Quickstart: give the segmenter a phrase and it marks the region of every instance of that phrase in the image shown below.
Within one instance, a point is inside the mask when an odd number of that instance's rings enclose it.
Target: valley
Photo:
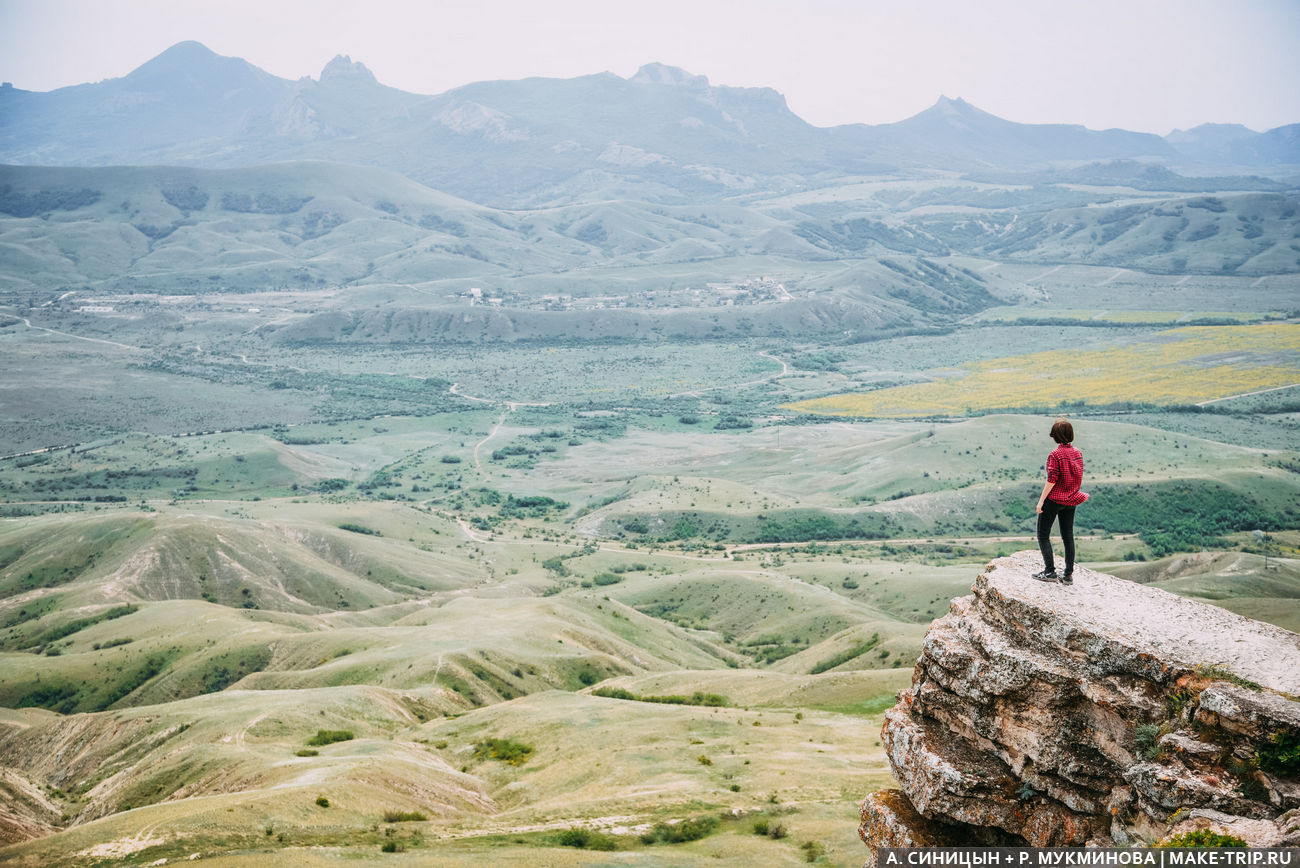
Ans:
[[[654,63],[635,76],[483,83],[435,98],[397,92],[342,57],[317,81],[287,82],[185,42],[127,77],[52,96],[0,92],[6,160],[53,154],[70,165],[0,166],[0,862],[9,865],[325,865],[382,858],[434,865],[859,865],[858,803],[892,781],[880,735],[883,714],[909,682],[927,630],[991,558],[1035,547],[1035,507],[1054,417],[1073,420],[1092,496],[1076,518],[1082,564],[1300,632],[1300,190],[1292,162],[1200,163],[1156,135],[1008,123],[953,99],[899,124],[821,129],[802,123],[773,90],[722,88]],[[207,121],[132,96],[181,70],[223,96]],[[82,115],[100,118],[97,139],[55,135]],[[1238,136],[1243,151],[1289,140],[1281,131]]]

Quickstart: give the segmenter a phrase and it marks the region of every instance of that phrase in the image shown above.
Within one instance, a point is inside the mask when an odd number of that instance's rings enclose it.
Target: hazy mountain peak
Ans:
[[[186,63],[205,60],[220,57],[216,53],[200,42],[193,40],[186,40],[177,43],[163,51],[148,63],[163,61],[180,62]]]
[[[348,55],[336,55],[323,69],[320,76],[320,81],[345,79],[375,81],[375,76],[362,62],[353,62]]]
[[[643,65],[628,81],[639,83],[679,86],[688,86],[705,88],[709,86],[709,82],[706,76],[693,74],[680,68],[655,62]]]
[[[172,46],[126,75],[125,80],[132,82],[148,79],[190,75],[200,71],[229,70],[235,68],[253,68],[243,60],[225,57],[214,52],[198,41],[183,41]]]
[[[996,117],[969,103],[960,97],[950,98],[942,94],[931,108],[921,113],[927,115],[936,115],[954,118],[992,118]]]
[[[1206,123],[1186,130],[1180,129],[1175,130],[1165,137],[1171,143],[1180,144],[1197,141],[1221,144],[1260,134],[1241,124],[1213,123]]]

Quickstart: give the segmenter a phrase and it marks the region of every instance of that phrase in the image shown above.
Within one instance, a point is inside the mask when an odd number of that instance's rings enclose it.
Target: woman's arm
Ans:
[[[1045,483],[1037,503],[1036,512],[1041,514],[1043,510],[1043,504],[1047,496],[1054,486],[1056,482],[1050,481],[1045,482]]]

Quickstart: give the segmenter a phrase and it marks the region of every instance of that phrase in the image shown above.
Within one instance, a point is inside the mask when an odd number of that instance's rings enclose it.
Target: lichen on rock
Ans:
[[[1030,576],[1040,565],[1035,551],[994,560],[977,577],[971,595],[954,600],[947,615],[931,624],[909,687],[886,715],[882,735],[899,789],[872,794],[863,804],[860,836],[870,847],[1017,844],[1037,846],[1132,845],[1199,828],[1234,834],[1254,846],[1292,846],[1300,842],[1300,781],[1290,752],[1300,741],[1300,636],[1217,608],[1079,567],[1072,586],[1037,582]]]

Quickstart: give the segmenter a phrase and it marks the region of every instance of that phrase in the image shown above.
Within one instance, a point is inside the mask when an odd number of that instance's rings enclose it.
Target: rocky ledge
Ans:
[[[1036,552],[1024,552],[991,562],[977,578],[971,595],[954,600],[947,615],[931,624],[910,686],[886,715],[882,736],[900,789],[874,793],[862,804],[861,838],[871,847],[1003,845],[1060,846],[1127,846],[1202,828],[1235,835],[1253,846],[1300,846],[1300,635],[1106,574],[1077,568],[1073,586],[1039,583],[1030,576],[1042,566]]]

